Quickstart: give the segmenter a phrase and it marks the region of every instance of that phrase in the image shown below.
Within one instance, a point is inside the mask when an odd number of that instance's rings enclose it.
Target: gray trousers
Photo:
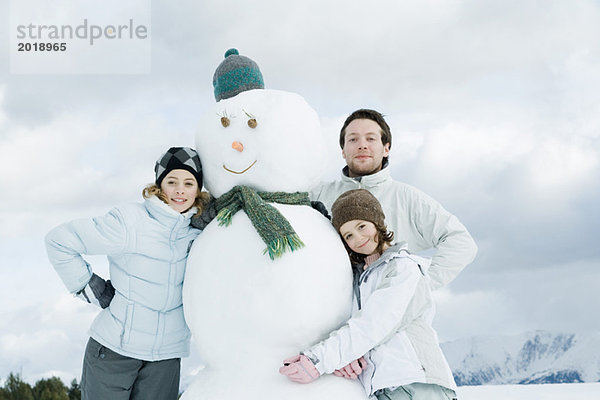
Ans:
[[[393,390],[387,388],[376,394],[377,400],[456,400],[457,398],[454,391],[445,387],[433,384],[417,383],[401,386]]]
[[[82,400],[176,400],[178,395],[180,372],[180,358],[150,362],[123,356],[103,346],[90,337],[87,345],[84,358],[81,385]]]

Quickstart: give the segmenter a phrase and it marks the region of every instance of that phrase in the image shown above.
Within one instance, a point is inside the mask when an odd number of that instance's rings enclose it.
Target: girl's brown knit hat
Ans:
[[[338,233],[340,228],[346,222],[354,220],[362,220],[371,222],[378,226],[385,226],[384,221],[385,217],[379,201],[368,191],[364,189],[355,189],[346,192],[339,196],[332,206],[331,212],[332,214],[332,222]]]

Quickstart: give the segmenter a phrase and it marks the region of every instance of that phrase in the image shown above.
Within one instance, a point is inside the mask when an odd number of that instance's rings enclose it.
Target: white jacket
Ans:
[[[312,200],[320,200],[330,210],[333,203],[342,193],[352,189],[367,189],[379,200],[385,215],[388,230],[394,232],[394,240],[406,242],[411,253],[415,253],[432,248],[437,250],[433,257],[429,274],[433,290],[447,285],[475,258],[477,246],[464,225],[453,215],[447,211],[435,200],[412,186],[393,180],[390,175],[389,166],[374,174],[364,176],[359,179],[350,178],[343,172],[340,180],[321,184],[312,190],[310,196]]]
[[[407,253],[404,243],[391,246],[383,255],[355,278],[355,294],[352,315],[344,326],[330,334],[328,338],[303,352],[313,362],[320,373],[331,373],[364,355],[369,364],[359,377],[368,396],[380,389],[395,387],[417,382],[435,384],[457,390],[451,371],[439,346],[437,335],[431,325],[434,312],[434,305],[426,275],[430,260]]]
[[[105,216],[76,220],[60,225],[49,232],[46,237],[46,245],[49,259],[69,291],[75,293],[84,287],[92,276],[92,268],[81,255],[107,255],[110,269],[110,278],[115,290],[115,295],[109,306],[100,312],[90,328],[90,336],[103,345],[124,356],[150,361],[184,357],[189,354],[190,332],[185,322],[182,303],[182,288],[188,253],[192,243],[200,231],[190,226],[190,220],[197,210],[195,207],[182,215],[154,196],[141,203],[130,204],[115,208]]]

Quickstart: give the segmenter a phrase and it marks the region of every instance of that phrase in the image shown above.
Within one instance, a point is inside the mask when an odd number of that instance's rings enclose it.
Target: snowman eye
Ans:
[[[229,126],[231,121],[230,120],[228,116],[226,111],[223,111],[223,114],[217,114],[220,118],[221,123],[223,127],[227,127]]]
[[[247,122],[248,126],[253,129],[257,127],[257,121],[255,117],[251,114],[243,110],[244,112],[248,117],[249,118]]]

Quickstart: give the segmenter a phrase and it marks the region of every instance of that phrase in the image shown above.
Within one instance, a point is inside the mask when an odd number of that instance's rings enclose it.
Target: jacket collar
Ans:
[[[388,162],[381,170],[373,174],[367,175],[362,176],[354,178],[348,176],[348,166],[344,167],[342,171],[342,181],[356,182],[360,182],[361,186],[366,188],[370,188],[375,187],[387,181],[391,180],[390,170]]]
[[[152,196],[145,200],[144,205],[149,214],[158,221],[166,225],[181,225],[185,226],[189,225],[192,216],[195,215],[198,210],[195,206],[184,213],[179,213],[173,209],[167,204],[155,196]]]
[[[427,276],[428,270],[431,264],[431,259],[413,254],[408,251],[408,247],[406,242],[398,242],[393,245],[384,252],[380,257],[380,258],[373,262],[370,267],[365,270],[360,279],[361,282],[366,282],[370,273],[379,267],[388,263],[392,259],[398,257],[407,257],[416,263],[422,275]],[[362,269],[363,263],[358,267]]]
[[[407,255],[409,255],[407,243],[405,242],[397,242],[392,245],[382,253],[380,257],[375,261],[371,265],[368,269],[372,269],[376,267],[381,264],[386,263],[391,259],[398,256],[399,254],[403,252]]]
[[[409,256],[410,254],[407,249],[407,242],[399,242],[394,244],[386,250],[384,251],[382,255],[367,268],[363,273],[361,277],[361,281],[366,282],[370,274],[375,270],[381,266],[386,264],[392,259],[396,257]],[[360,264],[358,267],[362,270],[365,264]]]

